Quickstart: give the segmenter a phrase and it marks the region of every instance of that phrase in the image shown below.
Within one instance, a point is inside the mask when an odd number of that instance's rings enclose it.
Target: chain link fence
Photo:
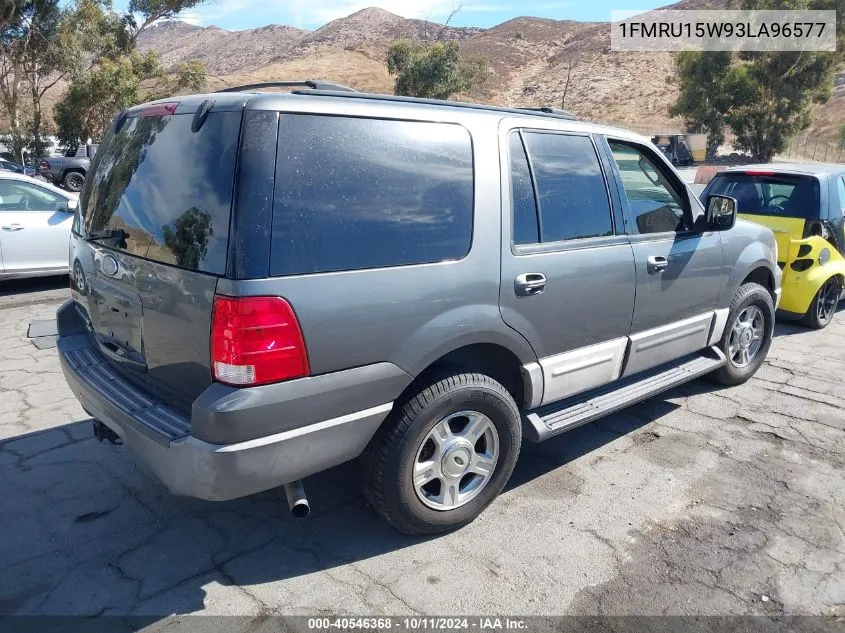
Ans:
[[[832,142],[809,135],[799,135],[792,139],[786,151],[781,157],[832,163],[845,163],[845,140],[839,143]]]

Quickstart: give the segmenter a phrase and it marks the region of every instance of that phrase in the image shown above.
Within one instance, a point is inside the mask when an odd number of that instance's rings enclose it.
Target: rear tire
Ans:
[[[411,535],[437,534],[460,528],[474,520],[499,494],[509,479],[517,460],[521,442],[521,415],[513,398],[501,384],[486,375],[474,373],[459,373],[433,379],[397,406],[376,434],[363,457],[365,493],[375,510],[399,531]]]
[[[841,289],[841,285],[837,277],[832,277],[824,283],[815,296],[807,312],[802,319],[802,323],[808,327],[814,329],[822,329],[831,323],[837,311]]]
[[[68,171],[65,175],[62,181],[63,187],[69,191],[74,192],[80,192],[84,184],[85,175],[78,171]]]
[[[718,346],[728,358],[727,364],[711,374],[712,379],[722,384],[731,386],[742,384],[754,375],[764,361],[772,342],[775,318],[775,310],[772,298],[767,289],[757,283],[746,283],[738,289],[731,303],[727,323],[721,340]],[[759,345],[754,344],[759,340]]]

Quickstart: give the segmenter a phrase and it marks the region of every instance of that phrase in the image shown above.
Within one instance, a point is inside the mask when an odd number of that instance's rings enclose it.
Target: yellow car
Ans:
[[[701,194],[702,201],[713,193],[737,199],[739,217],[767,226],[774,232],[777,240],[779,266],[783,269],[782,298],[779,307],[779,314],[801,318],[807,326],[818,329],[826,327],[834,317],[845,286],[845,233],[842,226],[845,213],[845,165],[807,164],[788,164],[784,163],[734,167],[718,173]]]

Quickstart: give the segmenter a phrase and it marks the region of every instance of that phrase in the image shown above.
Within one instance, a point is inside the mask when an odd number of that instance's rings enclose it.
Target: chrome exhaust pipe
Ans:
[[[310,515],[310,506],[305,491],[302,480],[298,480],[284,485],[284,490],[292,516],[299,519],[303,519]]]

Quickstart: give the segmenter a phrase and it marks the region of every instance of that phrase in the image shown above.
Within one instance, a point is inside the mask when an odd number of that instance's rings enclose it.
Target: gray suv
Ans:
[[[91,417],[98,437],[124,442],[175,494],[225,501],[284,485],[295,514],[308,513],[301,479],[360,456],[366,493],[374,508],[400,531],[415,534],[443,532],[469,523],[501,492],[512,472],[523,440],[542,441],[699,376],[710,375],[724,384],[741,384],[758,369],[769,349],[781,279],[773,233],[764,227],[736,220],[735,200],[713,195],[703,207],[651,142],[631,133],[574,120],[565,114],[354,93],[310,83],[291,93],[231,92],[186,97],[134,107],[118,116],[97,152],[81,197],[80,218],[73,235],[73,298],[58,310],[60,360],[69,385]]]

